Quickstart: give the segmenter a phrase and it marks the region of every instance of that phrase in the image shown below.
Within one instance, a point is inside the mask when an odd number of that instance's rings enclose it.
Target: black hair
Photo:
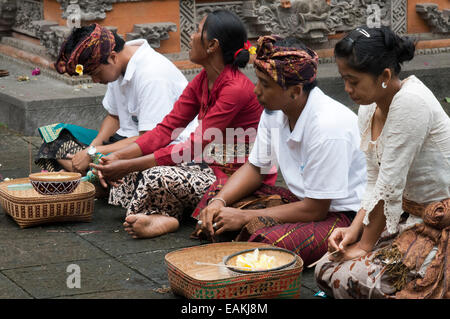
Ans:
[[[95,28],[95,24],[93,24],[88,26],[84,26],[80,28],[74,28],[71,33],[67,40],[65,47],[65,56],[69,56],[79,43],[81,42],[93,32]],[[114,51],[118,53],[124,49],[125,42],[115,31],[113,33],[115,40],[115,44]],[[108,64],[107,57],[103,57],[100,62],[103,64]],[[83,61],[79,61],[83,64]]]
[[[237,67],[242,68],[246,66],[249,61],[250,55],[249,51],[244,49],[239,52],[235,59],[235,54],[239,49],[243,48],[248,39],[247,36],[247,31],[244,24],[238,16],[232,12],[227,10],[216,10],[208,14],[203,26],[201,38],[203,41],[203,33],[206,32],[207,38],[208,40],[217,39],[221,48],[225,66],[230,64],[237,68]]]
[[[410,38],[405,36],[401,37],[397,35],[388,27],[370,28],[363,26],[352,31],[335,45],[334,53],[336,58],[342,58],[346,59],[348,66],[357,71],[371,74],[378,77],[386,68],[390,68],[396,76],[400,73],[402,62],[413,60],[415,49],[415,42]]]
[[[306,46],[302,41],[297,38],[292,36],[287,36],[289,37],[278,39],[274,44],[275,46],[284,47],[288,47],[297,49],[305,51],[312,56],[316,54],[311,51],[311,49]],[[314,81],[310,83],[303,84],[303,92],[308,93],[318,85],[317,79],[314,79]],[[299,78],[299,82],[300,84],[300,80]]]

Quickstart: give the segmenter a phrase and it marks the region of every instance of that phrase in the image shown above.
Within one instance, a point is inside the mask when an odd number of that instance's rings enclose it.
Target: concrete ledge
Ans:
[[[0,122],[9,128],[29,136],[38,136],[37,128],[40,126],[60,122],[71,123],[84,126],[88,128],[97,128],[104,117],[106,113],[102,106],[102,101],[107,86],[99,84],[89,84],[71,85],[48,76],[43,72],[38,76],[31,76],[32,66],[14,62],[10,59],[0,56],[0,69],[7,69],[11,75],[0,78]],[[20,76],[28,76],[30,80],[21,82],[16,79]]]

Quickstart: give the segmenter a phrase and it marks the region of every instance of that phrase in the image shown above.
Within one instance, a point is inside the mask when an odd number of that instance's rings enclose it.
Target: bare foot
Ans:
[[[152,215],[138,214],[127,216],[123,225],[125,230],[134,238],[150,238],[176,231],[179,227],[179,222],[176,218],[163,215],[155,214]]]

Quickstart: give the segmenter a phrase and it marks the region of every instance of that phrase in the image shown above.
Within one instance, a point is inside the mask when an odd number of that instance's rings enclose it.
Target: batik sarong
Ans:
[[[159,214],[174,217],[181,221],[185,210],[192,210],[198,203],[202,197],[216,179],[213,170],[206,164],[184,163],[176,166],[158,166],[139,172],[135,172],[128,175],[123,178],[123,182],[117,187],[111,187],[109,198],[109,203],[113,205],[121,206],[127,209],[127,216],[131,214]]]
[[[239,241],[243,241],[262,242],[293,251],[303,259],[305,266],[310,264],[321,258],[328,251],[328,238],[332,231],[337,227],[346,227],[350,225],[355,212],[329,212],[325,220],[317,222],[301,223],[283,223],[277,219],[269,217],[255,217],[246,224],[234,240]],[[275,186],[271,186],[263,184],[256,192],[231,206],[236,208],[245,209],[262,209],[294,202],[299,201],[297,197],[286,188]],[[225,183],[226,178],[216,180],[197,207],[191,217],[197,218],[201,210],[206,207],[209,200],[216,196]],[[207,239],[197,228],[190,237],[196,238]],[[210,239],[218,241],[229,238],[229,236],[223,236],[220,238],[215,237]]]
[[[450,252],[448,248],[448,243],[450,228],[450,199],[425,206],[405,200],[403,202],[403,210],[422,218],[423,222],[407,227],[406,222],[407,213],[402,218],[399,224],[400,234],[389,234],[385,230],[372,251],[366,255],[355,259],[342,262],[333,262],[327,257],[316,265],[315,275],[318,286],[330,296],[343,299],[354,298],[430,299],[450,299],[449,289],[450,285]]]

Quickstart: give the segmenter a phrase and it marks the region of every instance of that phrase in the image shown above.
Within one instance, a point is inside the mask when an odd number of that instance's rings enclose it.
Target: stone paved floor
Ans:
[[[105,200],[96,200],[93,221],[89,223],[62,223],[24,229],[20,229],[15,222],[0,209],[0,299],[24,298],[28,299],[55,298],[120,298],[180,299],[181,297],[160,289],[169,286],[164,258],[165,254],[176,249],[202,244],[195,240],[189,239],[189,235],[194,228],[193,222],[182,225],[178,232],[152,239],[134,240],[121,227],[126,210],[108,205]],[[0,126],[0,174],[4,177],[14,178],[27,177],[30,171],[30,146],[33,157],[40,144],[40,138],[23,136]],[[313,270],[307,269],[303,271],[301,299],[312,299],[318,290],[313,277]],[[69,289],[66,284],[69,275],[68,266],[72,264],[80,265],[81,272],[81,288]],[[38,168],[32,163],[31,172],[39,172]]]

